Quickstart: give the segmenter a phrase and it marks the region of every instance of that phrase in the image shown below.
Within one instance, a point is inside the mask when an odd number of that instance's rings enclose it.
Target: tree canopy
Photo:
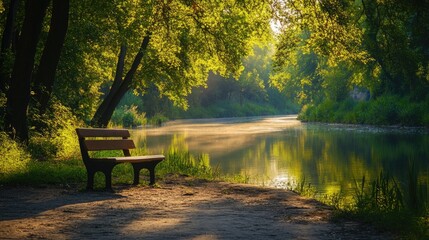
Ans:
[[[347,92],[354,86],[360,86],[369,89],[373,98],[385,94],[411,95],[415,98],[422,99],[427,95],[429,84],[429,67],[428,63],[429,55],[429,42],[427,36],[429,29],[429,1],[405,1],[399,0],[377,1],[360,0],[354,1],[327,1],[279,1],[278,6],[278,18],[283,27],[279,37],[279,41],[274,62],[276,73],[272,79],[273,84],[281,88],[295,89],[293,91],[302,103],[320,101],[321,96],[310,89],[314,88],[322,90],[322,96],[337,99],[339,94],[331,91],[338,87]]]

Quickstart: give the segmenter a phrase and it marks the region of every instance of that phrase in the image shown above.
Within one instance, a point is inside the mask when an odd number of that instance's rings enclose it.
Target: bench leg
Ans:
[[[149,170],[150,176],[150,180],[149,185],[151,185],[151,186],[155,184],[155,168],[156,164],[153,165],[147,168]]]
[[[139,178],[141,167],[137,166],[139,165],[133,164],[132,163],[133,168],[134,178],[133,185],[138,185],[139,183]]]
[[[105,177],[105,186],[106,190],[110,190],[111,192],[112,188],[112,172],[110,171],[106,171],[105,173],[104,171]]]
[[[94,180],[95,171],[87,169],[87,190],[93,190]]]
[[[112,191],[112,171],[115,165],[114,163],[113,165],[107,166],[103,169],[103,173],[105,174],[105,186],[106,190]]]

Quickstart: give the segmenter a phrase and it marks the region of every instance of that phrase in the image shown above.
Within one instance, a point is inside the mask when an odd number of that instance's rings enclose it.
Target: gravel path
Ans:
[[[329,220],[331,211],[328,207],[313,200],[307,199],[289,191],[245,185],[195,180],[184,177],[171,177],[160,181],[158,187],[153,188],[145,186],[114,186],[116,192],[90,192],[54,187],[38,188],[20,187],[16,188],[4,187],[0,188],[0,239],[366,239],[392,239],[391,236],[379,233],[367,226],[347,221],[333,222]]]

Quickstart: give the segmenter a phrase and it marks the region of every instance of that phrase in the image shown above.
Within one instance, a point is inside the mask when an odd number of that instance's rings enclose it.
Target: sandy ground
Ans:
[[[219,182],[210,182],[174,176],[170,176],[159,182],[157,187],[139,186],[114,186],[115,192],[90,192],[69,188],[56,188],[51,186],[43,188],[15,187],[0,187],[0,239],[393,239],[390,235],[379,233],[370,227],[349,221],[329,221],[332,211],[326,206],[316,201],[304,198],[292,192],[285,190]]]

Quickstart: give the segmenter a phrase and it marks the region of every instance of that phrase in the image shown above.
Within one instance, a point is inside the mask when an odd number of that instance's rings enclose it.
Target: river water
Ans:
[[[381,171],[392,176],[400,183],[406,185],[409,178],[409,172],[413,165],[417,170],[419,181],[428,184],[429,168],[429,133],[427,129],[391,127],[379,127],[333,124],[324,124],[302,123],[293,116],[276,116],[268,117],[234,118],[172,121],[161,127],[138,130],[134,130],[132,134],[139,147],[146,147],[151,154],[162,153],[166,154],[170,148],[180,149],[196,155],[203,154],[208,158],[211,166],[220,170],[222,174],[239,174],[246,177],[249,183],[272,186],[283,188],[293,186],[305,179],[305,184],[310,184],[320,193],[326,193],[351,192],[363,177],[368,180],[375,179]]]

